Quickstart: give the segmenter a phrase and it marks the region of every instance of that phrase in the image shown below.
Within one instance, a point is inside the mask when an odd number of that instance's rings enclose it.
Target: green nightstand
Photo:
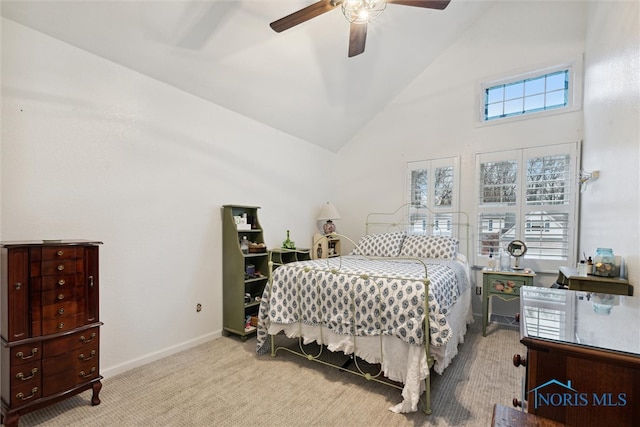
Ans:
[[[270,259],[274,264],[274,268],[278,266],[286,264],[291,262],[307,260],[311,259],[310,249],[306,248],[289,249],[285,248],[277,248],[270,250]]]
[[[520,291],[520,287],[525,286],[533,286],[533,279],[536,273],[529,269],[524,270],[498,271],[483,269],[483,289],[482,293],[483,305],[483,336],[486,336],[486,329],[489,317],[489,301],[491,297],[495,296],[505,301],[507,301],[519,299]]]

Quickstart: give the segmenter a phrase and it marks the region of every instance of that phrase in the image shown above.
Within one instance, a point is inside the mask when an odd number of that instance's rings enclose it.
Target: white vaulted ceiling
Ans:
[[[347,57],[349,25],[338,8],[281,33],[273,32],[268,23],[313,3],[315,0],[261,0],[227,1],[218,0],[60,1],[2,0],[2,16],[253,119],[332,151],[337,151],[393,100],[395,96],[420,74],[470,25],[491,7],[491,2],[475,0],[454,0],[442,11],[389,4],[382,15],[369,25],[365,53],[352,58]]]

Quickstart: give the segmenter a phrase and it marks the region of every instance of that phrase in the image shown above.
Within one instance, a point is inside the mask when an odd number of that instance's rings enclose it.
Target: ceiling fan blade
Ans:
[[[365,48],[367,29],[367,23],[360,24],[352,23],[350,25],[349,48],[348,56],[351,57],[358,55],[364,52]]]
[[[281,32],[318,16],[332,10],[340,5],[341,2],[333,0],[322,0],[275,21],[270,24],[272,29],[277,32]]]
[[[409,6],[426,8],[433,9],[443,10],[447,7],[451,0],[387,0],[387,3],[391,4],[395,4]]]

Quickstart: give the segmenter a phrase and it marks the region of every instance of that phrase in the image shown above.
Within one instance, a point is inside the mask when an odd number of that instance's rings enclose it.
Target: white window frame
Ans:
[[[580,142],[567,143],[496,152],[476,153],[475,191],[476,197],[476,233],[478,237],[474,250],[478,260],[482,259],[488,263],[488,254],[481,253],[481,242],[479,218],[481,213],[509,213],[515,215],[515,239],[526,241],[527,223],[525,219],[528,211],[535,211],[537,205],[526,205],[526,162],[529,158],[567,154],[570,156],[570,169],[571,177],[569,199],[568,205],[559,205],[559,211],[568,213],[568,224],[577,224],[580,190],[578,186]],[[515,204],[500,204],[482,205],[479,194],[481,175],[481,164],[488,162],[511,161],[517,161],[516,200]],[[560,266],[575,265],[577,257],[577,245],[578,233],[576,225],[567,229],[568,239],[567,259],[541,259],[525,255],[519,264],[541,272],[556,272]]]
[[[478,85],[477,101],[476,126],[480,127],[501,124],[564,113],[578,111],[582,108],[583,66],[583,60],[581,56],[570,61],[559,63],[555,65],[543,67],[530,71],[514,73],[507,75],[495,76],[480,82]],[[512,83],[541,76],[563,70],[568,70],[569,74],[569,82],[567,100],[567,105],[564,107],[532,112],[506,117],[485,120],[484,114],[485,106],[485,93],[487,89],[495,86]]]
[[[408,204],[412,203],[412,171],[419,170],[427,170],[427,195],[426,208],[424,212],[427,217],[425,222],[431,225],[438,223],[438,215],[454,213],[459,211],[460,177],[460,157],[445,158],[415,161],[411,161],[407,162],[406,173],[406,188],[405,192]],[[435,173],[436,169],[445,167],[453,167],[453,192],[450,206],[434,206],[435,189],[434,185],[435,181]],[[459,218],[453,217],[448,220],[447,226],[435,231],[432,226],[427,230],[421,230],[427,234],[443,234],[457,236],[459,230],[457,226]],[[417,209],[413,207],[410,207],[407,214],[407,223],[410,223],[412,213],[416,213]]]

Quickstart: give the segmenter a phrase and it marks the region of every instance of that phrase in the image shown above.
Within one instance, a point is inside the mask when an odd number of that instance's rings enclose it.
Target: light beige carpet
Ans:
[[[434,373],[432,381],[432,399],[433,413],[429,416],[421,412],[410,414],[394,414],[387,409],[400,401],[400,391],[285,352],[279,352],[277,357],[255,355],[255,338],[245,342],[233,337],[224,337],[105,380],[100,396],[103,403],[94,407],[90,406],[91,391],[86,392],[65,401],[21,417],[20,426],[311,426],[490,426],[493,403],[509,405],[513,397],[519,396],[524,369],[514,367],[511,361],[514,353],[524,353],[517,330],[513,327],[491,324],[488,337],[481,337],[481,320],[477,319],[469,331],[457,357],[441,376]]]

